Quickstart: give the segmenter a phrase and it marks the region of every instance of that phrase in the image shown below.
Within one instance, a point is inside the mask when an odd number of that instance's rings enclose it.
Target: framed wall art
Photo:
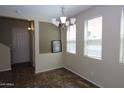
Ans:
[[[61,40],[52,40],[51,43],[52,53],[55,53],[62,52],[62,45]]]

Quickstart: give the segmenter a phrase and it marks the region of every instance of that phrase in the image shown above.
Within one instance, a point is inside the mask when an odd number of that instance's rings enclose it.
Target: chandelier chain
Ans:
[[[61,7],[62,16],[65,16],[64,11],[65,7],[64,9],[64,6]]]

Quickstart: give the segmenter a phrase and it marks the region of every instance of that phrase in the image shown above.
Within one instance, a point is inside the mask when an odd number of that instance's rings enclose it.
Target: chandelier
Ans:
[[[70,25],[71,25],[75,24],[76,20],[76,18],[67,18],[65,15],[64,11],[65,9],[63,5],[61,8],[61,11],[62,15],[58,20],[57,18],[53,18],[52,21],[52,25],[53,23],[56,27],[60,27],[64,28]]]

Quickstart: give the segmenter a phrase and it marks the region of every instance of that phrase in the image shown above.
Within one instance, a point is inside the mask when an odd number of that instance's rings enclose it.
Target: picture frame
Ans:
[[[51,44],[52,53],[55,53],[62,52],[62,45],[61,40],[53,40],[52,39]]]

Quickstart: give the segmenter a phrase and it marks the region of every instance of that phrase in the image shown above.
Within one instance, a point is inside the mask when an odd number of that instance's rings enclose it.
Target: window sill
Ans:
[[[84,56],[86,57],[99,60],[102,60],[102,57],[91,56],[85,55]]]
[[[119,62],[120,65],[124,65],[124,62],[119,61],[121,62]]]
[[[69,52],[65,52],[73,55],[75,55],[77,53]]]

